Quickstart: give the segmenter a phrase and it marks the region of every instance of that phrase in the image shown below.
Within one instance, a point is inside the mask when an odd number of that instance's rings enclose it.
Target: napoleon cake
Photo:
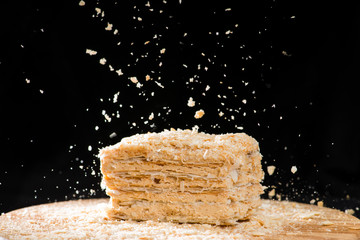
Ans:
[[[260,205],[260,195],[263,191],[261,184],[264,175],[261,165],[261,156],[258,143],[255,139],[243,133],[214,135],[188,130],[173,130],[156,133],[139,134],[123,138],[119,143],[100,149],[101,170],[106,188],[106,192],[110,197],[110,203],[106,213],[110,218],[139,221],[144,220],[165,221],[185,223],[202,223],[222,225],[234,225],[237,221],[248,219],[255,208]]]

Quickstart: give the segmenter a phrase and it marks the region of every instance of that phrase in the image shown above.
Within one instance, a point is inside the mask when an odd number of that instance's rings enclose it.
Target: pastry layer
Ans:
[[[184,191],[190,188],[202,188],[206,189],[217,188],[224,188],[229,189],[235,186],[250,183],[256,183],[260,182],[263,176],[263,172],[261,170],[257,170],[252,173],[244,173],[234,170],[231,175],[223,178],[212,178],[200,177],[192,175],[178,174],[174,175],[157,173],[139,174],[132,176],[128,173],[106,174],[103,179],[107,187],[113,189],[122,189],[132,187],[142,187],[160,189],[167,189],[171,188],[180,191]]]
[[[145,220],[165,221],[182,222],[207,223],[225,225],[235,224],[238,219],[247,219],[253,208],[256,208],[260,203],[260,199],[247,202],[233,202],[229,204],[196,202],[191,204],[183,204],[167,202],[146,202],[142,201],[136,202],[130,205],[121,206],[119,200],[112,198],[111,202],[113,207],[108,210],[107,215],[113,218],[132,220]]]
[[[250,199],[258,198],[259,195],[263,193],[263,187],[258,183],[256,184],[251,184],[247,186],[236,187],[232,189],[228,190],[221,190],[219,191],[213,190],[199,193],[166,191],[159,192],[147,191],[124,191],[112,190],[108,189],[107,194],[112,197],[124,202],[139,201],[143,200],[144,201],[178,202],[187,203],[199,202],[216,203],[226,203],[240,201],[247,201]]]

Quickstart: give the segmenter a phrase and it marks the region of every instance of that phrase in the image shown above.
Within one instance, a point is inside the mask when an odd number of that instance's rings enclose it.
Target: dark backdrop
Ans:
[[[273,188],[284,198],[308,203],[312,199],[324,201],[327,206],[342,209],[356,209],[360,204],[360,178],[358,92],[360,13],[359,4],[332,3],[323,1],[243,1],[239,3],[228,1],[205,2],[194,6],[194,1],[98,1],[85,0],[85,6],[79,6],[78,2],[1,1],[0,35],[2,40],[0,47],[0,139],[1,143],[0,192],[0,213],[29,205],[71,199],[106,196],[99,185],[101,179],[97,154],[99,148],[119,141],[123,136],[168,128],[190,128],[197,124],[202,132],[217,133],[245,131],[259,141],[263,158],[264,171],[269,164],[277,166],[275,174],[265,178],[264,184]],[[193,114],[200,108],[206,112],[202,119],[194,119]],[[143,86],[139,88],[128,79],[134,75]],[[194,98],[197,106],[190,108],[186,104],[190,96]],[[86,49],[96,50],[98,55],[92,56],[85,53]],[[108,22],[114,25],[111,31],[104,30]],[[98,63],[103,56],[108,61],[104,66]],[[109,64],[116,70],[121,69],[123,76],[111,70]],[[292,166],[297,166],[297,172],[293,174],[290,170]],[[111,116],[111,123],[105,120],[104,114]],[[147,120],[152,111],[155,116],[153,120]],[[147,73],[153,80],[144,81]],[[95,7],[105,12],[97,14]],[[118,92],[118,100],[114,102],[114,95]]]

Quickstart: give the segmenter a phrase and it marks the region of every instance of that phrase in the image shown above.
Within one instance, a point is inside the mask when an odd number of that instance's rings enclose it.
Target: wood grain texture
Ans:
[[[148,221],[143,222],[127,221],[119,221],[108,219],[103,213],[108,204],[109,199],[94,199],[92,200],[78,200],[46,204],[29,207],[13,211],[0,216],[0,238],[11,239],[127,239],[227,239],[345,239],[360,239],[360,220],[352,216],[337,210],[305,204],[285,201],[278,201],[262,200],[262,204],[254,213],[250,220],[241,222],[234,226],[217,226],[205,224],[182,224]]]

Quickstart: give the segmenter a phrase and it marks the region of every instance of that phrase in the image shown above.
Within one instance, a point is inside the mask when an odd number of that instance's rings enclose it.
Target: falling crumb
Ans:
[[[197,119],[202,118],[205,113],[204,110],[201,109],[197,111],[196,112],[194,117]]]
[[[346,209],[345,212],[346,214],[353,215],[355,214],[355,211],[352,209]]]
[[[80,6],[85,6],[85,2],[86,1],[80,0],[79,5]]]
[[[146,81],[149,81],[151,79],[150,76],[151,75],[146,75],[145,78]]]
[[[101,12],[101,9],[97,7],[96,6],[95,10],[97,13],[98,16]]]
[[[30,82],[30,80],[26,78],[25,80],[28,85]]]
[[[105,65],[106,63],[106,59],[104,58],[102,58],[99,60],[100,64]]]
[[[291,171],[294,175],[297,171],[297,167],[296,166],[292,166],[291,169]]]
[[[92,56],[97,54],[97,51],[89,49],[86,49],[86,54],[88,54]]]
[[[313,205],[316,201],[317,200],[313,199],[312,200],[311,199],[309,203]]]
[[[205,91],[207,91],[211,88],[210,87],[208,84],[205,89]]]
[[[108,22],[107,24],[107,28],[106,26],[105,30],[110,31],[112,30],[113,24],[112,24]]]
[[[116,92],[118,93],[115,93],[113,99],[113,103],[117,103],[120,92]]]
[[[119,69],[115,71],[119,76],[123,75],[123,73],[121,69]]]
[[[275,189],[273,189],[268,193],[268,197],[271,198],[275,196]]]
[[[136,83],[138,83],[137,77],[131,77],[129,78],[131,82]]]
[[[276,167],[274,166],[267,166],[267,171],[270,176],[274,173]]]
[[[293,56],[284,50],[282,52],[283,55],[288,57]]]
[[[153,120],[154,116],[154,115],[153,111],[149,116],[148,118],[149,120]]]
[[[114,138],[118,135],[114,132],[110,134],[109,136],[110,138]]]
[[[195,105],[195,100],[194,102],[192,97],[190,97],[187,104],[189,107],[194,107]]]
[[[92,146],[90,144],[88,147],[88,151],[92,151]]]
[[[39,92],[42,94],[45,92],[41,89],[39,89]]]
[[[163,54],[165,53],[166,49],[164,48],[160,50],[160,53]]]
[[[246,104],[247,102],[246,98],[245,100],[244,98],[242,101],[243,104]]]

